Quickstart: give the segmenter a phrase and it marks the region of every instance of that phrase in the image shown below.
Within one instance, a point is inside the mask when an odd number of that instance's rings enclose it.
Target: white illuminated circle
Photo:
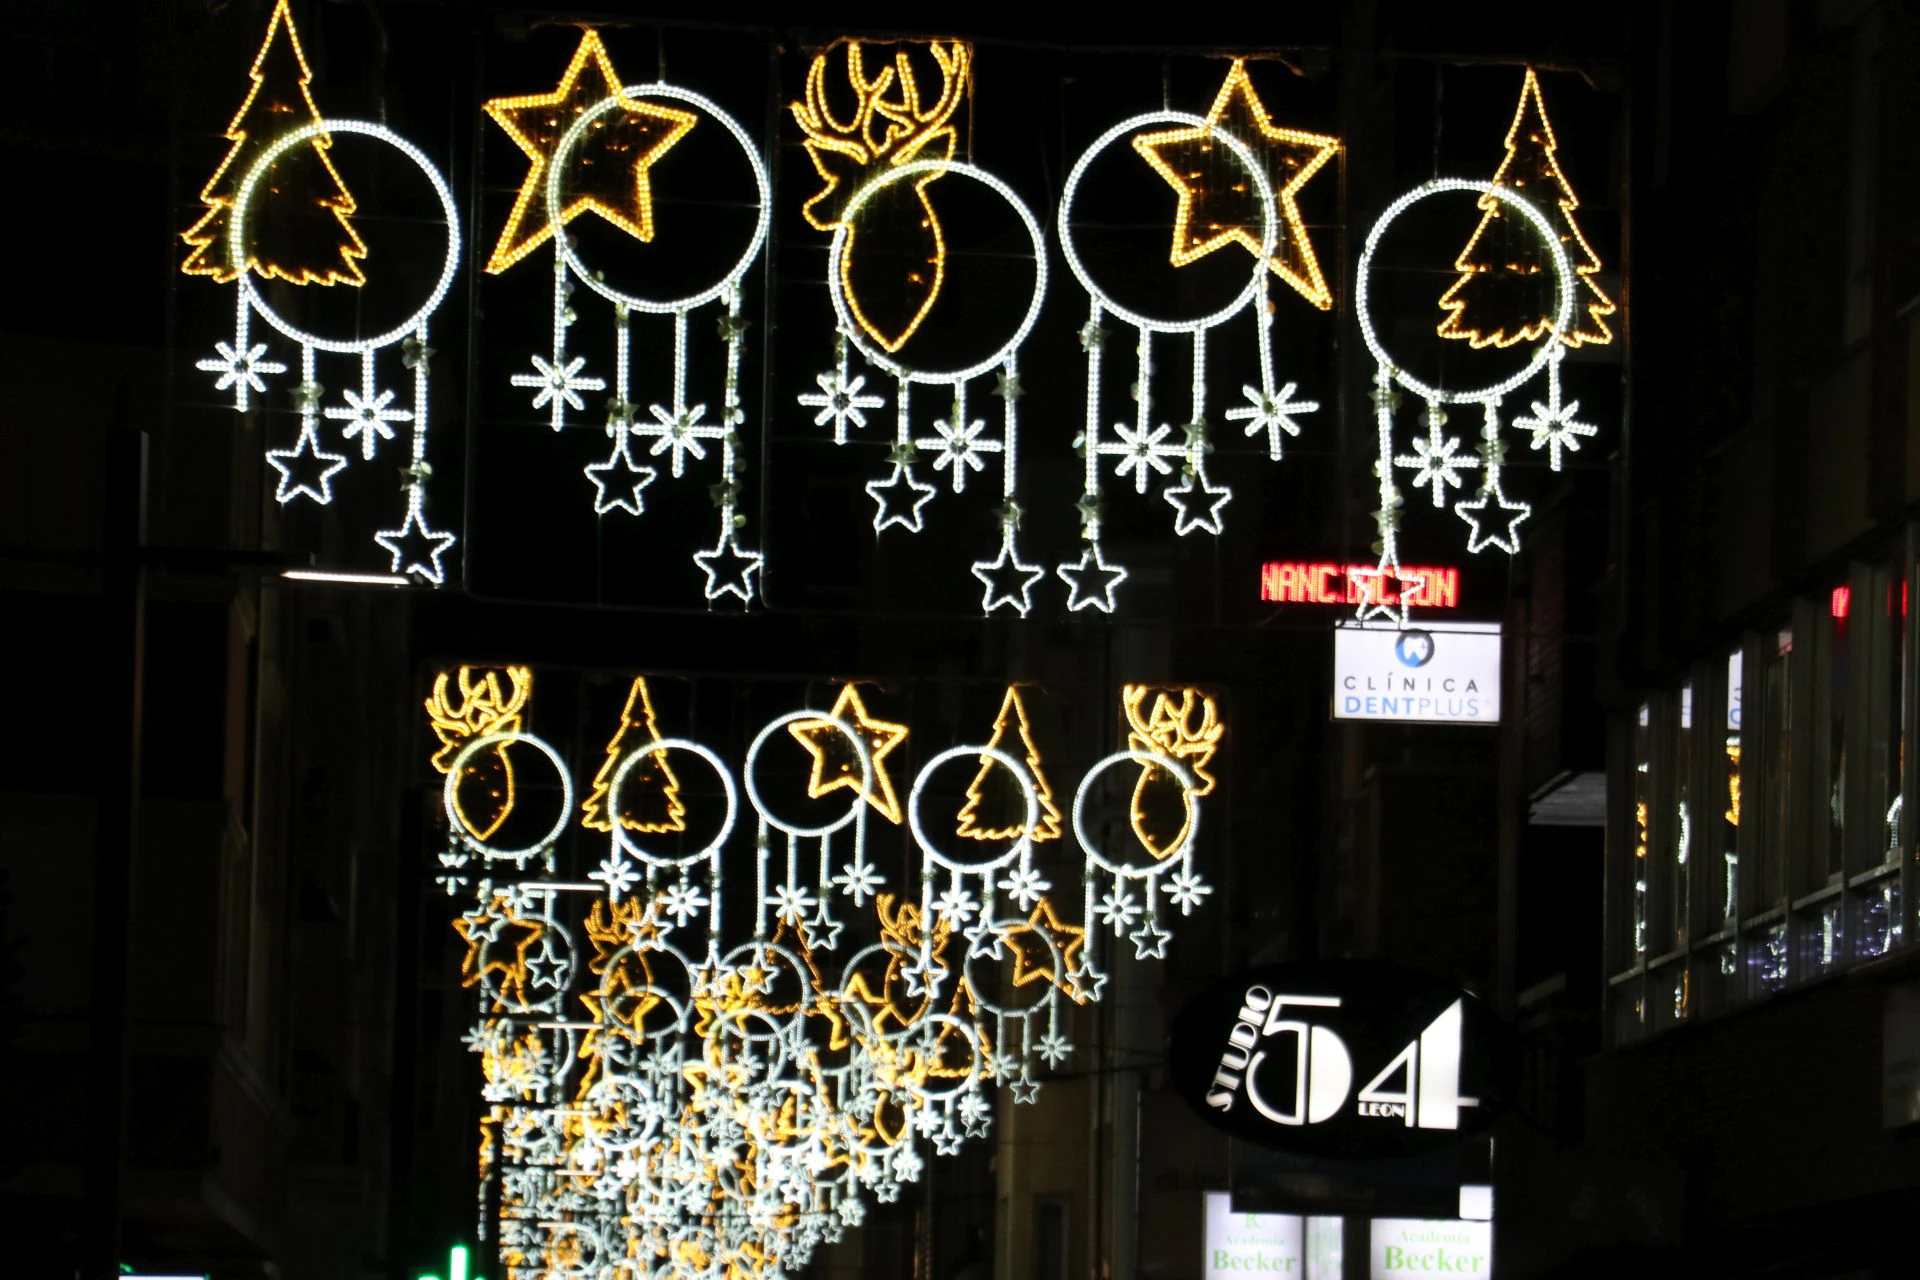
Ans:
[[[771,207],[770,184],[764,162],[744,129],[713,101],[695,92],[665,82],[628,86],[582,113],[561,139],[550,158],[546,197],[548,216],[555,229],[554,237],[559,253],[576,278],[608,300],[646,313],[669,313],[690,310],[722,296],[739,281],[758,256],[768,234]],[[588,269],[577,256],[559,220],[564,206],[563,173],[565,161],[594,121],[619,106],[623,98],[656,98],[686,102],[723,126],[739,146],[753,174],[757,196],[757,220],[746,249],[722,278],[706,289],[677,299],[653,300],[614,289]]]
[[[558,752],[542,739],[526,732],[510,731],[479,736],[469,741],[453,759],[447,771],[443,792],[444,805],[452,825],[458,831],[463,842],[492,860],[510,860],[518,862],[543,853],[552,846],[567,826],[573,806],[573,791],[570,773]],[[560,779],[562,791],[559,815],[551,829],[538,841],[524,849],[497,849],[476,837],[467,829],[457,798],[457,787],[468,761],[481,751],[497,745],[524,743],[538,750],[552,762]]]
[[[430,159],[413,144],[381,124],[362,120],[315,120],[280,137],[262,153],[237,187],[229,216],[230,263],[236,272],[242,297],[267,322],[292,341],[320,350],[344,353],[361,353],[376,350],[415,333],[446,297],[458,265],[459,223],[452,191]],[[359,134],[387,143],[411,160],[427,178],[440,201],[449,237],[441,272],[424,305],[397,326],[374,337],[349,341],[323,338],[294,327],[271,309],[253,287],[247,269],[246,223],[258,185],[275,162],[288,151],[315,138],[337,134]]]
[[[680,738],[657,740],[633,752],[617,768],[608,786],[605,811],[611,819],[611,828],[620,847],[651,865],[666,867],[686,867],[707,858],[722,846],[731,833],[737,817],[738,799],[736,786],[723,761],[710,749],[699,743]],[[711,840],[695,852],[678,858],[649,852],[629,837],[620,815],[619,794],[628,774],[640,761],[670,750],[684,750],[700,757],[711,766],[721,782],[726,803],[725,814],[718,830]]]
[[[1107,312],[1140,329],[1169,333],[1190,333],[1214,328],[1244,309],[1261,292],[1269,260],[1277,246],[1279,223],[1271,183],[1247,146],[1234,136],[1200,116],[1182,112],[1162,111],[1134,116],[1110,128],[1083,152],[1068,176],[1056,221],[1062,249],[1069,268],[1090,296]],[[1141,129],[1165,125],[1211,130],[1212,138],[1226,148],[1248,175],[1262,208],[1261,252],[1254,260],[1248,283],[1230,302],[1214,312],[1193,320],[1169,320],[1147,316],[1122,306],[1096,283],[1078,255],[1070,225],[1080,183],[1092,162],[1117,138]]]
[[[1004,866],[1030,842],[1030,833],[1039,821],[1038,794],[1025,766],[1009,754],[991,746],[958,746],[944,750],[928,761],[918,774],[908,800],[907,813],[909,829],[929,861],[958,872],[987,872]],[[936,847],[924,829],[920,817],[921,799],[929,780],[937,769],[952,759],[974,757],[1007,767],[1019,783],[1025,803],[1026,817],[1019,836],[1002,852],[991,860],[969,861],[951,857]]]
[[[770,825],[794,837],[823,837],[843,828],[858,816],[873,786],[873,767],[865,744],[851,726],[841,719],[824,712],[800,711],[785,714],[769,722],[756,737],[746,753],[743,770],[748,798],[757,814]],[[810,723],[823,722],[838,730],[850,743],[861,768],[861,786],[847,812],[831,823],[812,827],[790,824],[776,816],[761,798],[754,775],[754,770],[759,754],[767,741],[775,732],[790,725],[803,722]]]
[[[1496,401],[1534,376],[1552,356],[1571,318],[1575,297],[1573,268],[1562,243],[1544,214],[1531,202],[1505,187],[1482,181],[1459,179],[1434,179],[1407,192],[1388,206],[1369,232],[1357,270],[1354,308],[1364,343],[1380,365],[1402,386],[1433,403],[1484,403]],[[1451,192],[1469,192],[1499,200],[1524,218],[1540,237],[1554,261],[1556,299],[1553,340],[1540,343],[1529,363],[1521,371],[1485,388],[1464,392],[1451,392],[1422,383],[1400,368],[1384,347],[1373,326],[1367,305],[1370,273],[1374,255],[1387,227],[1396,217],[1421,200]]]
[[[882,169],[855,192],[843,210],[829,253],[828,276],[830,293],[842,331],[848,335],[869,362],[904,381],[943,385],[961,383],[1002,365],[1025,341],[1034,326],[1044,300],[1047,278],[1044,234],[1031,211],[1006,183],[983,169],[958,161],[925,159]],[[925,174],[951,174],[977,181],[1000,196],[1017,214],[1031,239],[1036,274],[1030,303],[1013,336],[989,357],[965,368],[949,371],[919,370],[896,360],[867,341],[862,326],[856,322],[844,293],[842,271],[850,229],[862,210],[880,191],[903,180]]]
[[[966,1039],[971,1058],[966,1074],[947,1088],[934,1087],[931,1075],[914,1090],[924,1104],[942,1103],[958,1097],[977,1081],[984,1078],[985,1056],[980,1035],[974,1026],[950,1014],[935,1012],[924,1013],[914,1027],[929,1059],[933,1057],[932,1048],[940,1034],[934,1029],[936,1024],[952,1029]]]
[[[1168,756],[1136,749],[1128,749],[1111,754],[1090,767],[1077,788],[1071,814],[1071,828],[1088,859],[1117,876],[1131,878],[1150,878],[1182,860],[1174,854],[1190,851],[1198,835],[1199,809],[1195,792],[1197,782],[1187,767]],[[1185,833],[1180,848],[1142,868],[1111,861],[1103,855],[1086,829],[1084,820],[1086,803],[1096,779],[1107,770],[1129,762],[1165,769],[1181,783],[1185,810]]]

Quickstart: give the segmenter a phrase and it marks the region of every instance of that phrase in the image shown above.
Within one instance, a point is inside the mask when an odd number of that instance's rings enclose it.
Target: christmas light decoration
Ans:
[[[971,83],[971,48],[963,42],[931,41],[925,45],[941,76],[940,91],[925,108],[909,51],[902,49],[873,77],[866,75],[863,42],[852,39],[816,56],[809,67],[804,101],[789,104],[789,111],[804,133],[804,146],[824,186],[803,205],[803,214],[815,229],[836,232],[838,295],[862,333],[888,353],[898,352],[913,335],[936,302],[945,278],[946,248],[942,225],[927,188],[943,174],[941,169],[920,170],[912,186],[924,217],[914,220],[927,242],[923,259],[926,269],[910,272],[903,282],[913,309],[908,315],[884,329],[868,314],[853,280],[858,232],[853,198],[837,215],[825,207],[849,180],[855,193],[880,164],[896,167],[925,158],[951,162],[957,142],[957,129],[951,122]],[[855,98],[854,114],[843,124],[833,110],[827,85],[831,55],[844,50],[847,80]]]
[[[1513,250],[1503,235],[1507,206],[1489,194],[1478,201],[1483,216],[1453,266],[1461,275],[1441,297],[1439,306],[1448,313],[1437,329],[1441,337],[1468,341],[1474,349],[1489,345],[1504,348],[1552,333],[1565,347],[1611,343],[1612,334],[1604,319],[1617,308],[1593,278],[1602,265],[1573,216],[1580,203],[1557,160],[1558,144],[1546,114],[1537,73],[1527,68],[1519,101],[1505,140],[1506,154],[1492,181],[1495,186],[1516,192],[1542,208],[1550,205],[1559,211],[1559,228],[1546,232],[1568,257],[1579,283],[1579,320],[1568,317],[1565,297],[1556,301],[1553,312],[1515,311],[1515,307],[1537,306],[1538,263],[1512,260]],[[1558,404],[1557,381],[1553,389],[1553,404]]]
[[[636,751],[643,751],[647,744],[661,739],[646,678],[635,676],[622,712],[620,727],[606,747],[607,758],[595,776],[592,790],[582,805],[582,825],[588,829],[609,831],[614,817],[606,807],[607,794],[616,773]],[[654,814],[636,817],[630,808],[619,813],[618,822],[628,830],[655,833],[685,831],[685,807],[680,798],[679,782],[663,752],[646,752],[648,759],[639,766],[642,777],[627,780],[627,786],[645,786],[659,798]]]
[[[181,270],[229,284],[243,272],[300,285],[362,284],[360,261],[368,252],[348,221],[358,206],[329,159],[331,140],[324,131],[308,138],[297,169],[275,175],[275,195],[286,189],[295,199],[312,187],[325,193],[307,200],[312,208],[328,211],[323,226],[333,240],[316,254],[302,254],[300,243],[277,246],[285,252],[271,252],[256,242],[234,253],[231,217],[237,182],[256,167],[258,154],[284,129],[284,117],[295,116],[304,123],[322,121],[309,89],[312,76],[287,0],[276,0],[266,34],[249,71],[252,87],[224,133],[233,146],[199,195],[208,211],[181,237],[191,248]],[[302,229],[291,218],[281,237]]]
[[[409,427],[409,465],[403,469],[405,506],[400,526],[374,534],[395,576],[442,586],[455,535],[432,528],[426,513],[429,365],[428,324],[450,289],[459,258],[459,224],[451,190],[432,162],[416,147],[380,123],[319,118],[305,92],[309,73],[284,0],[274,10],[267,39],[254,66],[255,89],[228,132],[236,144],[203,195],[210,211],[185,237],[196,247],[184,266],[189,274],[207,275],[236,287],[234,339],[215,343],[215,356],[198,360],[196,367],[214,375],[216,391],[232,390],[234,410],[246,413],[271,376],[287,372],[287,363],[269,357],[269,344],[252,340],[254,316],[300,349],[301,382],[292,392],[301,423],[293,447],[266,449],[265,463],[278,474],[274,498],[283,504],[303,498],[330,505],[333,478],[347,466],[347,456],[324,447],[321,421],[343,421],[341,437],[370,462],[401,425]],[[327,151],[341,135],[359,135],[386,144],[413,163],[436,195],[447,230],[447,248],[438,274],[420,307],[385,332],[348,339],[329,338],[293,325],[268,304],[253,282],[254,275],[300,283],[363,283],[356,260],[367,252],[343,219],[356,208],[342,186],[339,198],[324,202],[352,240],[352,251],[340,251],[352,274],[293,267],[258,252],[253,232],[281,214],[291,182],[278,167],[290,157],[318,156],[335,186],[339,180]],[[266,64],[282,47],[293,61],[309,120],[276,136],[261,137],[254,116],[296,113],[282,94],[257,111],[254,104],[266,83]],[[320,352],[359,357],[358,388],[344,392],[344,404],[326,405],[316,369]],[[397,344],[402,368],[411,374],[411,399],[403,403],[398,388],[378,386],[377,354]],[[224,253],[225,271],[214,269],[209,253]],[[246,164],[228,190],[237,162]]]
[[[526,155],[530,166],[486,269],[492,274],[506,270],[582,212],[591,212],[645,244],[654,239],[650,168],[696,124],[697,116],[659,103],[626,99],[598,31],[586,29],[558,85],[551,92],[490,99],[482,107]],[[584,142],[577,143],[580,172],[573,177],[564,205],[548,205],[546,178],[567,131],[590,109],[609,99],[618,105],[591,129],[591,157]]]
[[[520,729],[532,681],[523,669],[468,668],[442,674],[428,703],[445,771],[449,846],[439,859],[471,899],[454,921],[475,1020],[465,1040],[481,1059],[479,1238],[497,1251],[505,1280],[618,1271],[676,1280],[784,1276],[923,1172],[922,1142],[944,1155],[991,1131],[995,1087],[1026,1103],[1038,1094],[1035,1060],[1056,1068],[1071,1054],[1063,1007],[1097,999],[1106,979],[1096,963],[1092,895],[1103,887],[1101,919],[1122,926],[1141,955],[1164,955],[1169,934],[1156,914],[1159,894],[1189,909],[1208,889],[1191,873],[1192,843],[1143,865],[1093,848],[1088,823],[1113,807],[1095,782],[1119,761],[1159,765],[1171,779],[1198,780],[1175,758],[1130,749],[1102,763],[1077,788],[1072,809],[1090,907],[1085,923],[1069,920],[1030,861],[1034,834],[1061,825],[1023,761],[991,745],[940,752],[916,774],[902,810],[920,866],[918,895],[901,893],[877,867],[864,837],[876,786],[875,755],[900,741],[842,692],[847,717],[800,710],[770,720],[748,746],[738,781],[721,756],[687,739],[659,739],[645,680],[636,679],[595,789],[607,820],[605,857],[584,880],[566,878],[573,782],[556,749]],[[503,849],[476,831],[459,783],[470,767],[509,752],[556,768],[562,821],[529,846]],[[716,828],[670,851],[615,816],[636,811],[621,788],[679,752],[701,757],[725,806]],[[961,764],[1014,781],[1023,815],[1001,842],[982,835],[967,852],[936,846],[927,819],[935,773]],[[811,826],[784,818],[760,763],[769,744],[794,736],[811,745],[838,734],[837,764],[810,780],[810,792],[853,791],[841,815]],[[1017,690],[1003,704],[998,737],[1015,731],[1036,763]],[[727,890],[726,867],[751,870],[752,894]],[[753,816],[746,847],[733,849],[737,813]],[[730,934],[721,904],[752,911]],[[871,941],[841,946],[849,925]]]
[[[1170,260],[1175,267],[1188,265],[1225,244],[1236,242],[1257,256],[1265,256],[1269,267],[1316,308],[1330,310],[1333,301],[1296,199],[1304,185],[1340,151],[1340,141],[1333,137],[1275,125],[1249,80],[1244,59],[1235,59],[1202,125],[1160,130],[1134,136],[1132,146],[1173,188],[1178,196]],[[1236,182],[1221,189],[1209,181],[1215,128],[1222,129],[1247,146],[1258,162],[1285,226],[1274,246],[1266,246],[1262,219],[1247,217],[1248,187]]]
[[[1360,605],[1358,619],[1385,618],[1406,626],[1409,602],[1425,584],[1400,565],[1398,539],[1404,500],[1394,480],[1395,465],[1416,471],[1415,484],[1429,488],[1435,507],[1444,506],[1449,489],[1462,486],[1461,471],[1476,468],[1482,477],[1478,491],[1454,504],[1454,512],[1469,526],[1468,550],[1475,553],[1492,545],[1515,555],[1520,547],[1519,526],[1531,512],[1530,504],[1508,498],[1502,476],[1508,446],[1500,436],[1502,398],[1528,382],[1544,368],[1549,369],[1549,407],[1535,404],[1535,417],[1515,422],[1538,434],[1543,419],[1570,421],[1577,404],[1560,407],[1557,375],[1563,348],[1558,342],[1540,343],[1524,365],[1495,382],[1464,390],[1450,390],[1421,381],[1398,364],[1382,344],[1369,309],[1369,284],[1379,244],[1391,223],[1419,202],[1448,193],[1471,193],[1502,206],[1538,235],[1553,264],[1556,298],[1551,332],[1565,332],[1572,312],[1577,278],[1568,255],[1543,212],[1506,186],[1458,179],[1435,179],[1401,195],[1385,209],[1369,231],[1356,273],[1355,312],[1363,341],[1376,362],[1373,399],[1378,451],[1375,468],[1380,503],[1374,517],[1379,531],[1377,574],[1398,579],[1402,586],[1395,603],[1379,592]],[[1400,403],[1398,388],[1405,388],[1424,401],[1427,431],[1408,454],[1395,452],[1392,418]],[[1480,405],[1482,422],[1476,460],[1458,454],[1459,440],[1444,434],[1446,405]],[[1563,425],[1535,438],[1548,444],[1553,430],[1568,431]],[[1587,434],[1575,429],[1561,443],[1572,449],[1572,435]]]
[[[1192,772],[1191,794],[1195,799],[1212,793],[1217,781],[1205,768],[1216,753],[1224,733],[1216,701],[1195,689],[1157,690],[1145,685],[1123,685],[1122,706],[1128,729],[1129,749],[1182,761]],[[1135,785],[1129,813],[1134,835],[1149,852],[1161,860],[1182,847],[1189,834],[1184,826],[1170,839],[1160,840],[1149,830],[1148,793],[1159,777],[1155,765],[1145,764]],[[1150,692],[1153,696],[1151,707],[1143,713],[1142,706]]]
[[[1040,811],[1040,821],[1026,832],[1036,842],[1060,838],[1062,817],[1045,774],[1039,752],[1033,741],[1030,722],[1020,686],[1009,686],[994,722],[993,733],[986,744],[1004,753],[1017,746]],[[992,771],[991,761],[984,761],[967,789],[967,801],[958,814],[957,834],[965,838],[986,841],[1007,840],[1019,835],[1022,829],[1018,824],[980,825],[980,810]],[[1017,736],[1017,743],[1008,742],[1009,732]]]
[[[662,465],[675,480],[717,450],[719,478],[709,486],[719,526],[712,546],[692,554],[709,605],[731,596],[747,607],[756,598],[763,555],[741,543],[739,428],[747,421],[739,381],[747,322],[741,311],[743,279],[764,251],[770,219],[770,178],[756,144],[735,119],[703,95],[666,82],[622,86],[597,31],[587,30],[558,85],[550,92],[489,100],[486,107],[531,163],[487,269],[505,272],[545,241],[553,242],[551,348],[530,358],[532,372],[509,375],[510,384],[533,391],[532,408],[545,411],[555,432],[587,407],[586,393],[607,390],[608,378],[588,371],[588,358],[570,349],[570,333],[580,318],[573,299],[581,285],[613,306],[613,389],[604,426],[612,444],[607,458],[582,469],[594,492],[595,515],[645,513],[643,491],[657,480]],[[582,258],[575,240],[563,227],[588,210],[645,244],[657,242],[652,168],[703,121],[725,133],[743,157],[756,202],[755,222],[738,257],[710,284],[680,296],[658,297],[618,288]],[[638,404],[633,397],[634,317],[666,316],[672,325],[670,403]],[[693,401],[688,389],[691,313],[713,302],[721,305],[716,331],[726,348],[725,375],[717,403]]]
[[[1019,351],[1032,330],[1046,295],[1047,273],[1043,232],[1037,219],[1009,186],[987,171],[949,159],[910,158],[927,150],[928,137],[898,149],[848,196],[831,225],[835,233],[829,254],[828,285],[837,320],[834,368],[816,377],[820,392],[799,395],[799,404],[818,409],[815,425],[833,425],[835,444],[845,444],[848,426],[864,428],[867,410],[881,408],[883,397],[863,393],[865,377],[850,375],[850,350],[896,381],[896,427],[887,476],[864,486],[876,503],[875,534],[895,526],[917,533],[924,529],[924,508],[938,490],[916,474],[924,453],[931,453],[933,471],[945,473],[954,494],[963,494],[970,475],[986,472],[989,456],[999,461],[1001,546],[997,558],[975,561],[971,570],[983,585],[983,613],[1007,607],[1024,617],[1032,606],[1031,589],[1045,571],[1019,559],[1018,447]],[[860,308],[853,287],[852,258],[861,216],[886,190],[911,180],[922,202],[927,199],[925,183],[941,176],[963,178],[987,188],[1006,204],[1027,231],[1036,276],[1027,307],[1009,337],[991,355],[959,369],[928,369],[898,356],[931,303],[945,272],[944,242],[929,209],[929,221],[939,242],[937,278],[913,321],[895,338],[881,335]],[[895,68],[868,80],[855,50],[849,72],[867,92],[858,130],[870,134],[887,85],[906,74],[905,54]],[[915,435],[910,392],[915,383],[949,389],[948,411],[934,420],[931,435]],[[969,413],[969,382],[996,371],[995,396],[1002,401],[1000,436],[989,436],[987,420]],[[823,104],[809,102],[792,108],[809,130],[813,121],[832,121]],[[942,67],[965,69],[966,57],[949,50],[939,55]],[[814,156],[843,154],[810,133]],[[815,94],[822,64],[816,59],[809,92]],[[885,156],[894,142],[878,150],[859,150],[862,155]],[[908,119],[921,120],[925,113],[900,107]],[[918,102],[917,90],[908,89],[903,102]]]
[[[827,717],[817,720],[802,720],[789,726],[789,733],[812,755],[813,763],[807,795],[818,799],[838,789],[851,788],[888,821],[897,825],[903,821],[900,805],[890,776],[882,761],[905,741],[909,733],[906,725],[878,720],[870,715],[855,685],[844,685]],[[854,754],[848,750],[849,739],[842,726],[850,726],[860,739],[864,752]],[[863,760],[871,777],[863,778],[854,768]]]
[[[1074,445],[1085,463],[1078,507],[1083,548],[1079,560],[1060,564],[1055,571],[1069,585],[1069,610],[1115,611],[1115,592],[1126,577],[1125,567],[1108,561],[1102,541],[1105,504],[1102,460],[1113,459],[1116,479],[1130,480],[1139,495],[1179,467],[1179,478],[1161,491],[1174,511],[1174,532],[1180,537],[1196,531],[1219,535],[1232,490],[1210,478],[1211,429],[1206,418],[1208,334],[1245,310],[1254,312],[1261,385],[1242,387],[1247,404],[1226,410],[1225,419],[1241,423],[1247,436],[1267,435],[1271,459],[1280,460],[1283,435],[1299,434],[1298,416],[1318,410],[1318,403],[1297,397],[1297,383],[1277,383],[1270,344],[1271,310],[1267,296],[1268,266],[1313,300],[1326,289],[1303,229],[1290,238],[1286,255],[1277,256],[1283,217],[1298,224],[1293,194],[1337,150],[1338,142],[1273,127],[1236,61],[1207,118],[1168,110],[1132,117],[1108,129],[1079,156],[1066,181],[1056,222],[1062,249],[1070,271],[1089,295],[1089,319],[1079,334],[1088,369],[1084,426]],[[1181,267],[1231,240],[1256,251],[1247,284],[1215,312],[1190,320],[1148,316],[1125,307],[1096,281],[1082,257],[1074,228],[1080,188],[1091,165],[1118,139],[1129,136],[1136,151],[1178,191],[1172,262]],[[1191,344],[1190,410],[1176,441],[1172,422],[1156,418],[1152,385],[1154,337],[1161,334],[1182,337]],[[1110,317],[1135,328],[1134,421],[1111,423],[1112,439],[1101,408]],[[1212,206],[1212,191],[1200,183],[1194,157],[1220,148],[1245,178],[1230,184],[1233,199],[1257,211],[1257,218],[1221,221],[1226,215],[1195,211],[1196,202]],[[1244,139],[1222,123],[1242,113],[1253,127]],[[1269,174],[1274,165],[1290,175],[1279,200]],[[1311,147],[1315,158],[1303,158],[1298,149]]]

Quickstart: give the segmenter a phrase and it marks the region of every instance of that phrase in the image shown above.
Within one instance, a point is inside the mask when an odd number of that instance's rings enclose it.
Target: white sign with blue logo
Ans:
[[[1402,629],[1392,624],[1343,623],[1335,628],[1333,718],[1436,723],[1498,724],[1502,633],[1497,623],[1448,623]]]

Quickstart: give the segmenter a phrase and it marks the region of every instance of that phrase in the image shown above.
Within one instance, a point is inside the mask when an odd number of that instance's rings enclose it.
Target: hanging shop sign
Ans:
[[[1498,623],[1448,623],[1443,627],[1403,629],[1391,624],[1343,624],[1335,628],[1333,718],[1412,722],[1498,724],[1502,634]]]
[[[1305,1220],[1297,1215],[1233,1212],[1228,1192],[1207,1192],[1205,1200],[1205,1247],[1201,1274],[1207,1280],[1217,1280],[1249,1274],[1300,1277],[1303,1273]]]
[[[1405,602],[1409,607],[1446,608],[1457,606],[1459,595],[1459,567],[1405,566],[1396,573],[1384,573],[1374,565],[1331,562],[1268,561],[1261,566],[1260,599],[1267,602],[1337,605],[1361,605],[1376,601],[1391,605]]]
[[[1254,969],[1216,984],[1189,1003],[1174,1020],[1168,1060],[1179,1092],[1205,1119],[1237,1138],[1279,1150],[1345,1158],[1400,1157],[1435,1150],[1490,1125],[1511,1096],[1517,1080],[1516,1042],[1510,1029],[1480,1000],[1445,983],[1380,961],[1330,960]]]
[[[1482,1221],[1398,1219],[1381,1218],[1371,1221],[1369,1280],[1425,1280],[1432,1278],[1492,1277],[1492,1224]]]

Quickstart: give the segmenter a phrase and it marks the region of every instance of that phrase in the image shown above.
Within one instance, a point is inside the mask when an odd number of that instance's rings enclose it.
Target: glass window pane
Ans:
[[[1652,797],[1650,763],[1651,741],[1651,713],[1647,703],[1639,707],[1633,739],[1634,786],[1633,860],[1631,865],[1630,940],[1631,955],[1636,962],[1644,958],[1648,945],[1647,894],[1648,886],[1648,862]]]
[[[1859,890],[1855,897],[1855,952],[1862,959],[1872,959],[1886,954],[1900,944],[1902,933],[1899,880],[1893,876]]]
[[[1878,650],[1881,686],[1873,691],[1874,715],[1870,731],[1871,745],[1869,796],[1881,830],[1873,850],[1875,862],[1891,865],[1899,861],[1902,808],[1902,774],[1904,753],[1902,711],[1907,699],[1904,632],[1907,608],[1907,590],[1903,560],[1898,558],[1876,575],[1884,636]]]
[[[1837,895],[1795,914],[1794,926],[1798,944],[1798,955],[1793,976],[1798,981],[1809,981],[1834,971],[1843,959],[1843,917],[1841,900]]]
[[[1674,778],[1674,813],[1671,831],[1671,854],[1667,870],[1666,905],[1666,936],[1661,945],[1663,950],[1684,944],[1686,937],[1690,896],[1689,883],[1689,859],[1692,836],[1690,811],[1692,760],[1693,686],[1687,683],[1680,690],[1675,746],[1670,765]]]
[[[1763,700],[1764,792],[1762,808],[1766,814],[1764,855],[1755,869],[1753,908],[1759,911],[1785,898],[1785,870],[1789,841],[1789,799],[1793,774],[1790,684],[1790,665],[1793,643],[1791,630],[1780,631],[1774,656],[1767,662],[1762,683]]]
[[[1826,825],[1824,874],[1830,878],[1843,873],[1845,842],[1846,712],[1849,705],[1852,637],[1851,616],[1854,612],[1849,586],[1834,587],[1829,598],[1825,671],[1827,712],[1826,737],[1827,765],[1822,808]]]
[[[1737,648],[1729,656],[1727,662],[1728,696],[1725,731],[1726,793],[1718,826],[1720,834],[1719,848],[1724,870],[1721,877],[1724,889],[1719,911],[1720,918],[1727,923],[1733,921],[1738,910],[1739,830],[1741,810],[1741,738],[1743,655]]]
[[[1751,935],[1746,939],[1747,996],[1751,998],[1777,993],[1785,989],[1789,972],[1789,945],[1786,923],[1779,923]]]

